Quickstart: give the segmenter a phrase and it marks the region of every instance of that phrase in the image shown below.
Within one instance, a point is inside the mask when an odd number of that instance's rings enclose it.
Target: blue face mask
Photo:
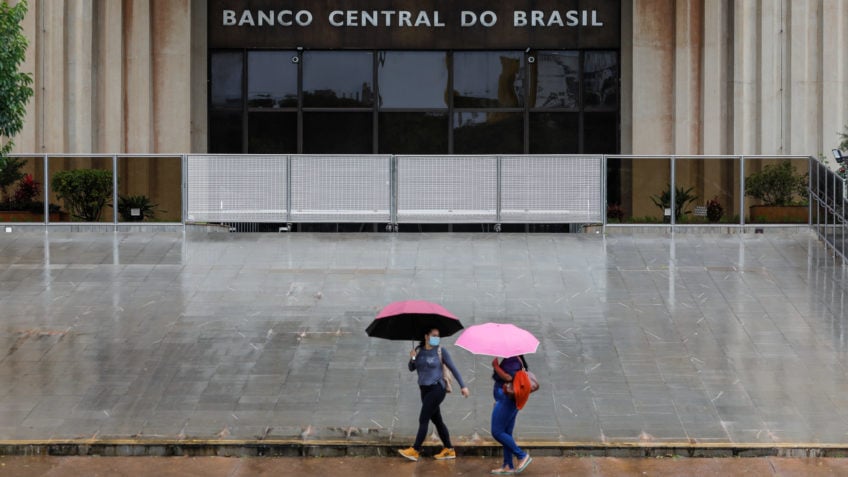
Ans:
[[[440,342],[440,337],[436,336],[431,336],[429,339],[429,344],[434,347],[439,346]]]

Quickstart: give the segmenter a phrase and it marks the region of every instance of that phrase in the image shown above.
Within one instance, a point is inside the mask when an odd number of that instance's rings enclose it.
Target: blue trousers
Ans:
[[[491,425],[491,432],[493,436],[503,447],[504,467],[513,468],[513,456],[517,457],[519,461],[524,459],[527,455],[516,443],[513,437],[513,432],[518,412],[514,400],[507,396],[499,386],[495,386],[494,392],[495,404],[492,414]]]

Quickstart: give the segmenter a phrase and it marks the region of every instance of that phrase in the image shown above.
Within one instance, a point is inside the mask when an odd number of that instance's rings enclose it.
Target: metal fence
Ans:
[[[833,251],[835,257],[840,258],[843,265],[848,264],[845,241],[847,224],[846,217],[848,213],[848,199],[846,199],[846,188],[845,179],[841,177],[824,164],[814,159],[810,161],[810,184],[811,226],[829,250]]]
[[[112,182],[108,203],[94,223],[120,226],[134,220],[118,208],[127,197],[146,196],[157,206],[155,219],[161,224],[214,223],[287,224],[296,223],[363,223],[386,224],[388,230],[397,230],[398,224],[421,223],[475,223],[496,224],[523,223],[560,223],[652,227],[734,227],[778,225],[761,219],[755,209],[760,204],[749,197],[747,183],[752,173],[781,161],[793,161],[794,167],[809,174],[809,205],[798,225],[810,226],[836,255],[846,261],[846,181],[817,159],[807,156],[750,156],[504,155],[458,156],[366,155],[127,155],[80,154],[74,155],[14,155],[39,188],[40,209],[9,220],[10,213],[0,210],[0,222],[26,224],[91,224],[67,209],[59,213],[57,204],[67,205],[67,199],[56,194],[51,183],[59,172],[78,169],[109,170]],[[629,208],[607,203],[608,192],[631,198]],[[616,160],[622,177],[629,176],[630,183],[609,176],[607,165]],[[680,196],[697,187],[701,194],[695,202],[683,203]],[[709,214],[710,203],[720,204],[720,217]],[[7,186],[6,196],[11,198],[13,190]]]

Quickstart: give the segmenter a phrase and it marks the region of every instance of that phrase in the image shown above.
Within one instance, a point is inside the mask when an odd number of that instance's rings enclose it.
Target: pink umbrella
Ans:
[[[409,300],[391,303],[382,309],[375,319],[368,327],[366,331],[369,336],[393,340],[419,340],[428,331],[433,328],[438,328],[442,337],[449,336],[464,328],[459,319],[439,304],[418,300]]]
[[[456,345],[465,349],[474,354],[479,354],[505,358],[527,354],[535,353],[540,342],[530,332],[510,324],[486,323],[472,326],[464,330],[455,343]]]

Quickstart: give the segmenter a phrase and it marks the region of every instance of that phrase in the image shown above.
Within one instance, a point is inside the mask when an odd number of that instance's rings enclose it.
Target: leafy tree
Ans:
[[[845,132],[841,133],[840,134],[840,138],[842,141],[839,146],[840,151],[848,151],[848,126],[845,127]]]
[[[802,199],[806,196],[808,180],[808,173],[797,174],[793,165],[789,160],[784,160],[778,163],[765,166],[761,171],[753,173],[746,179],[746,195],[763,201],[764,205],[775,206],[785,206],[795,204],[793,200],[796,196]]]
[[[4,168],[6,157],[11,151],[13,147],[12,138],[22,129],[26,104],[33,94],[31,86],[33,82],[31,74],[17,71],[24,60],[27,46],[27,40],[23,33],[21,23],[27,12],[27,1],[22,0],[14,6],[10,6],[6,0],[0,0],[0,137],[6,138],[7,142],[0,147],[0,169]]]

